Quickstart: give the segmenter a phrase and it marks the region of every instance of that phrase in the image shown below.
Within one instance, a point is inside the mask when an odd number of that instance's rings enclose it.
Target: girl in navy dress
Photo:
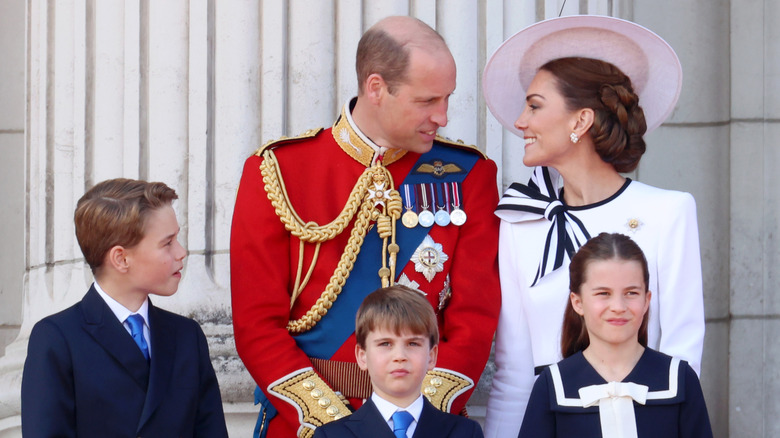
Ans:
[[[625,235],[602,233],[581,247],[570,263],[570,298],[564,316],[561,346],[564,360],[545,369],[534,385],[519,435],[520,438],[569,437],[639,438],[644,437],[713,437],[701,388],[696,374],[687,362],[647,348],[647,322],[651,293],[647,288],[649,274],[645,256],[637,244]]]

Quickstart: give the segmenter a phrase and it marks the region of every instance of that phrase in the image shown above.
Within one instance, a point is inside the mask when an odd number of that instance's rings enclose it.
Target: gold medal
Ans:
[[[417,214],[411,210],[407,210],[402,216],[402,222],[405,227],[409,228],[413,228],[417,226],[419,222]]]

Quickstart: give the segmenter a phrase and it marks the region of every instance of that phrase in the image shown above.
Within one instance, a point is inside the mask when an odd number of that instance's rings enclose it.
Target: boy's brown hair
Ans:
[[[356,344],[365,350],[365,343],[369,333],[374,330],[380,328],[391,330],[398,336],[407,331],[417,335],[426,335],[429,339],[429,349],[439,343],[439,333],[436,316],[430,303],[418,292],[402,285],[395,285],[387,288],[381,288],[373,292],[366,297],[357,312],[356,319]]]
[[[76,236],[82,252],[93,273],[97,273],[110,249],[115,246],[130,248],[139,243],[143,238],[147,219],[151,212],[163,206],[171,204],[178,196],[174,190],[161,182],[151,182],[121,178],[102,181],[90,189],[79,199],[74,216]]]

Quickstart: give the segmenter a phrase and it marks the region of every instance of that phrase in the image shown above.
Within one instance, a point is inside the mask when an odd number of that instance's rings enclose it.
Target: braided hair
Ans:
[[[551,60],[539,69],[551,73],[556,79],[558,89],[563,96],[568,109],[572,111],[584,108],[591,108],[594,112],[594,120],[589,132],[594,142],[596,151],[605,162],[609,163],[619,172],[629,172],[635,170],[646,148],[643,136],[647,128],[643,110],[639,105],[639,98],[633,89],[630,78],[614,65],[603,61],[590,58],[569,57]]]

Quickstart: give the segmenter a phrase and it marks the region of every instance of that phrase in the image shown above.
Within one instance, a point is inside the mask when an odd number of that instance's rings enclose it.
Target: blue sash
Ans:
[[[382,266],[381,251],[383,242],[374,226],[367,234],[353,268],[334,305],[317,325],[307,332],[294,337],[297,344],[308,356],[323,359],[330,359],[333,355],[355,331],[354,320],[357,310],[365,297],[372,292],[381,287],[381,280],[378,275],[378,270]],[[456,148],[434,144],[433,148],[428,153],[421,155],[402,184],[409,184],[455,182],[461,183],[479,158],[477,154]],[[410,229],[398,224],[396,231],[396,241],[400,248],[396,263],[396,274],[400,274],[419,245],[428,233],[429,228],[418,226]],[[418,173],[414,172],[423,164],[429,164],[435,161],[456,164],[462,171],[455,173],[447,173],[439,178],[429,173]]]

